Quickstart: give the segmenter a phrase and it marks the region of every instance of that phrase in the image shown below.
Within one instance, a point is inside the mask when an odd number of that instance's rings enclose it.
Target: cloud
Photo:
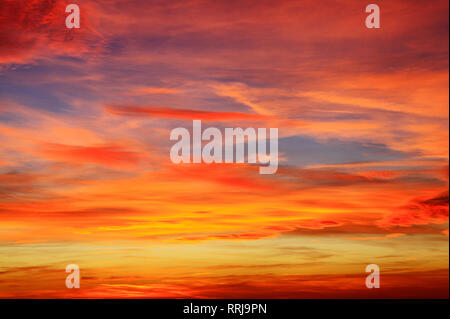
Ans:
[[[399,208],[399,212],[389,215],[380,222],[380,225],[386,227],[390,227],[398,225],[401,226],[422,225],[432,223],[441,224],[448,223],[449,219],[449,194],[448,191],[435,197],[423,200],[417,199],[410,204],[406,206]]]
[[[127,93],[129,95],[141,95],[162,94],[177,94],[182,92],[181,90],[174,88],[154,87],[139,87]]]
[[[405,234],[401,233],[393,233],[383,236],[374,236],[356,237],[347,237],[347,239],[356,240],[363,240],[361,241],[370,240],[384,240],[392,238],[397,238],[403,236],[405,236]]]
[[[422,271],[403,272],[390,270],[383,273],[383,289],[367,289],[361,281],[361,274],[346,273],[336,274],[284,274],[280,275],[267,272],[264,276],[248,274],[244,275],[235,273],[210,275],[211,271],[221,270],[217,268],[207,268],[209,274],[197,276],[182,275],[170,278],[166,275],[164,279],[154,276],[142,279],[131,276],[123,276],[127,283],[120,283],[107,277],[94,280],[84,281],[83,289],[67,289],[59,284],[64,281],[65,272],[58,269],[43,270],[39,273],[42,279],[37,276],[28,280],[26,286],[21,282],[16,283],[13,290],[5,291],[1,293],[2,298],[15,298],[20,297],[33,299],[38,298],[221,298],[225,299],[234,298],[256,298],[260,299],[274,298],[274,292],[277,298],[283,299],[294,298],[378,298],[444,298],[448,297],[448,272],[444,269],[429,269]],[[13,282],[13,278],[3,279],[3,285]],[[28,274],[25,269],[17,269],[18,274]],[[83,269],[88,273],[96,273],[96,269]],[[43,279],[46,283],[45,290],[41,287]],[[292,270],[295,265],[286,265]],[[34,289],[25,289],[27,287],[37,287]],[[229,270],[236,272],[235,267]],[[108,271],[105,276],[110,276]],[[261,269],[267,269],[263,265]]]
[[[41,152],[47,156],[50,159],[67,162],[72,162],[80,164],[87,163],[91,163],[109,166],[122,166],[133,165],[138,162],[140,157],[139,153],[127,150],[120,146],[112,145],[86,146],[82,146],[58,144],[51,144],[50,143],[43,145]]]
[[[448,209],[448,143],[448,1],[382,1],[382,29],[369,31],[364,25],[364,6],[359,0],[329,1],[318,5],[315,0],[243,1],[102,1],[80,0],[81,30],[65,29],[65,2],[58,0],[0,1],[0,197],[0,258],[10,265],[0,280],[0,297],[193,297],[223,297],[246,298],[287,297],[448,297]],[[177,123],[196,119],[228,126],[278,127],[283,162],[275,176],[260,176],[256,165],[239,164],[203,165],[171,165],[169,155],[170,131]],[[400,256],[385,265],[383,290],[367,291],[361,279],[366,261],[393,254]],[[87,263],[85,291],[71,292],[63,287],[65,261]],[[50,271],[20,267],[44,264],[49,260],[62,261]]]
[[[172,119],[179,119],[192,121],[194,119],[206,121],[214,121],[218,122],[223,121],[233,121],[237,120],[252,121],[262,121],[271,119],[270,117],[258,114],[243,113],[237,112],[212,112],[189,109],[179,109],[167,107],[147,106],[143,107],[135,106],[121,106],[117,105],[115,106],[107,106],[106,110],[113,115],[143,117],[148,117]]]
[[[81,15],[81,24],[84,28],[76,29],[67,29],[65,25],[65,20],[67,15],[65,12],[66,2],[59,0],[54,1],[34,0],[4,0],[0,5],[0,22],[1,28],[0,35],[2,39],[0,42],[0,64],[22,63],[26,63],[34,61],[38,58],[43,58],[48,55],[65,54],[73,56],[79,56],[88,52],[92,52],[99,47],[88,42],[94,40],[100,41],[100,36],[93,28],[90,22],[89,16],[92,9],[92,2],[86,1],[82,4],[83,11]]]

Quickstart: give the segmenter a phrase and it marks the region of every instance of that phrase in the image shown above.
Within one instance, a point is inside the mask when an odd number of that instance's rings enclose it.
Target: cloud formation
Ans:
[[[65,1],[7,0],[0,2],[0,297],[161,298],[267,298],[339,297],[422,298],[448,296],[448,1],[380,1],[383,28],[369,31],[364,25],[364,5],[358,0],[328,1],[320,5],[315,1],[164,1],[80,0],[81,29],[65,29]],[[277,174],[261,177],[255,164],[218,164],[174,165],[169,160],[170,130],[198,119],[218,127],[279,127],[281,161]],[[375,260],[384,268],[384,289],[374,293],[362,288],[365,265]],[[76,293],[61,289],[67,263],[78,263],[83,269],[84,290]]]

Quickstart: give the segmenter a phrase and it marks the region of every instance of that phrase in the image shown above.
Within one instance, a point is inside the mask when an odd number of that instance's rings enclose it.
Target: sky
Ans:
[[[449,298],[449,102],[448,1],[376,0],[381,12],[381,29],[368,29],[365,25],[367,3],[359,0],[316,1],[308,0],[238,0],[104,1],[77,0],[80,10],[80,29],[67,29],[65,7],[72,2],[60,0],[0,0],[0,298]],[[191,128],[195,119],[201,119],[203,127],[279,128],[279,167],[275,175],[260,175],[258,164],[173,164],[170,159],[170,131],[177,127]],[[66,265],[78,264],[81,276],[80,289],[66,289]],[[366,289],[366,265],[379,265],[381,288]]]

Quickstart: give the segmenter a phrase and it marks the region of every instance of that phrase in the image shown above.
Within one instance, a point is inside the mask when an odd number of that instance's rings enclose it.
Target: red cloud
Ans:
[[[121,147],[112,145],[92,146],[78,146],[58,144],[52,144],[48,143],[42,151],[46,155],[55,160],[82,163],[91,163],[109,166],[118,166],[129,165],[137,163],[140,157],[138,153],[125,150]]]
[[[80,17],[82,28],[78,29],[66,29],[65,20],[68,14],[65,11],[66,6],[70,3],[59,0],[54,1],[32,0],[5,0],[0,3],[0,64],[17,63],[26,63],[35,58],[56,51],[60,54],[67,54],[77,56],[93,49],[93,46],[88,44],[87,40],[95,38],[97,43],[99,42],[99,35],[93,28],[88,19],[91,3],[83,3],[83,13]]]
[[[433,223],[438,224],[448,223],[449,219],[449,193],[445,192],[433,198],[425,200],[417,200],[401,209],[400,212],[390,215],[383,219],[380,224],[385,227],[396,226],[402,226],[421,225]]]
[[[273,119],[268,116],[257,114],[253,114],[238,112],[215,112],[186,109],[179,109],[162,106],[148,106],[142,107],[117,105],[119,106],[107,106],[106,110],[111,114],[123,116],[149,117],[173,119],[191,120],[196,119],[206,121],[224,121],[245,120],[256,121]]]

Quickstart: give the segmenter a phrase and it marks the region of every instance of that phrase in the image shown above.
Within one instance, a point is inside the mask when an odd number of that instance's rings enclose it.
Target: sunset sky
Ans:
[[[376,0],[381,10],[381,29],[368,29],[365,25],[367,2],[359,0],[173,0],[146,1],[104,0],[0,0],[0,298],[449,298],[449,51],[448,1]],[[279,166],[276,175],[261,175],[255,164],[173,164],[170,159],[170,131],[177,127],[191,128],[195,119],[201,119],[204,127],[279,128]],[[81,28],[67,29],[65,7],[72,2],[80,5]],[[367,289],[365,267],[370,264],[380,265],[381,289]],[[81,288],[66,289],[67,264],[78,264],[81,272]]]

